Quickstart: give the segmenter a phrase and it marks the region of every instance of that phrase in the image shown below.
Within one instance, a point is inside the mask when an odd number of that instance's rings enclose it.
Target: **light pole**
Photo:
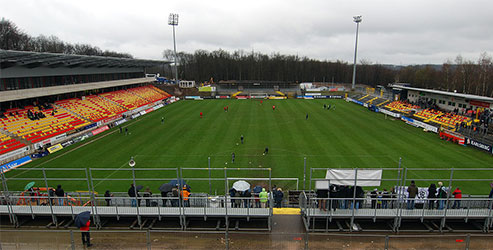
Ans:
[[[174,51],[175,59],[174,57],[175,71],[175,83],[179,82],[178,81],[177,62],[176,42],[175,35],[175,26],[179,25],[178,24],[178,18],[179,16],[180,15],[171,13],[169,16],[168,23],[170,25],[173,27],[173,35],[174,47]]]
[[[353,17],[353,21],[357,24],[356,35],[355,49],[354,56],[353,74],[352,79],[352,90],[356,89],[355,88],[356,72],[357,54],[358,38],[359,24],[362,20],[362,16],[360,15]]]

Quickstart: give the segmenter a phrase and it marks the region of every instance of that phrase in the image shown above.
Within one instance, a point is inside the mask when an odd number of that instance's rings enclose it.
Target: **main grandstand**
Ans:
[[[34,152],[42,148],[46,148],[75,136],[79,133],[105,124],[132,113],[137,109],[151,105],[169,98],[169,94],[149,84],[155,80],[144,76],[147,68],[169,64],[165,61],[161,61],[113,58],[109,57],[87,56],[12,51],[0,50],[0,115],[1,135],[0,162],[4,163]]]

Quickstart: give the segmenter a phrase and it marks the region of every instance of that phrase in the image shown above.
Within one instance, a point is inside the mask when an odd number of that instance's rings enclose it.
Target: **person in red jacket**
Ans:
[[[200,118],[202,118],[203,117],[203,113],[201,111],[200,113]]]
[[[452,195],[454,195],[455,200],[454,201],[454,205],[453,203],[452,209],[456,209],[454,208],[460,209],[460,203],[461,203],[460,199],[462,198],[462,194],[460,189],[459,188],[458,186],[453,192]]]
[[[90,220],[88,220],[85,226],[81,227],[80,228],[81,233],[82,237],[82,244],[87,246],[88,247],[92,246],[92,244],[90,242],[90,234],[89,232]]]

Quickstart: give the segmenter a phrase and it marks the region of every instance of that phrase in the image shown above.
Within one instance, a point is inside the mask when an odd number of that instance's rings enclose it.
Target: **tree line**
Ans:
[[[284,55],[277,53],[269,55],[254,51],[248,52],[241,50],[230,52],[220,49],[212,51],[197,50],[193,53],[177,52],[179,79],[193,80],[201,82],[208,80],[212,77],[215,81],[222,80],[264,80],[294,82],[317,82],[350,83],[352,79],[353,64],[341,61],[318,60],[296,55]],[[389,83],[400,82],[411,83],[413,87],[433,89],[486,96],[493,96],[493,66],[491,56],[483,52],[476,61],[465,59],[459,55],[453,62],[448,60],[441,65],[421,65],[401,66],[385,65],[362,60],[357,66],[357,84],[363,84],[375,87],[380,84],[385,86]],[[166,49],[163,53],[163,58],[170,61],[174,61],[174,52]],[[166,73],[169,77],[174,78],[171,66]]]
[[[27,51],[72,54],[80,55],[101,56],[124,58],[133,58],[133,56],[127,53],[121,53],[107,50],[103,50],[98,47],[87,44],[73,44],[62,41],[57,37],[52,35],[50,36],[40,35],[36,37],[31,36],[22,31],[16,24],[9,20],[2,18],[0,21],[0,49],[7,50]]]
[[[178,52],[179,79],[194,80],[200,82],[207,81],[212,78],[216,81],[223,80],[263,80],[293,82],[319,82],[350,83],[352,79],[353,64],[339,60],[333,61],[312,59],[305,56],[291,55],[285,55],[278,53],[266,54],[259,52],[238,50],[231,52],[219,49],[214,51],[198,50],[192,53],[186,52]],[[375,63],[365,60],[359,62],[357,68],[357,83],[373,86],[397,82],[411,83],[414,87],[434,89],[487,96],[493,96],[493,59],[488,53],[482,53],[477,60],[466,59],[459,55],[453,60],[448,60],[440,65],[415,65],[400,67]],[[0,49],[41,52],[133,58],[130,54],[111,51],[87,44],[72,44],[62,41],[57,37],[40,35],[34,38],[21,30],[12,21],[2,18],[0,22]],[[174,56],[173,50],[165,50],[162,57],[173,62]],[[174,78],[171,68],[162,69],[167,76]]]

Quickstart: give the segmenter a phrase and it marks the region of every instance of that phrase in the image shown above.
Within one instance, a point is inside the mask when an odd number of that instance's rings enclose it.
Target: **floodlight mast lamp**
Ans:
[[[353,17],[353,21],[357,24],[356,35],[355,47],[354,58],[353,70],[352,83],[352,90],[356,89],[355,88],[356,72],[357,57],[357,54],[358,38],[359,24],[362,20],[362,16],[360,15]]]
[[[173,36],[174,48],[174,52],[175,58],[174,56],[175,72],[175,83],[179,82],[178,81],[177,62],[176,42],[175,35],[175,26],[179,25],[178,24],[178,19],[179,15],[177,14],[172,13],[169,15],[168,24],[169,26],[170,24],[173,28]]]

